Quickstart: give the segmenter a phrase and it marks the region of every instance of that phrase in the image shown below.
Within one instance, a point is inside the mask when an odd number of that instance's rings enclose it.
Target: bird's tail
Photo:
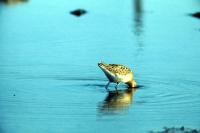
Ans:
[[[100,67],[106,64],[107,63],[105,63],[102,61],[101,60],[98,64],[99,68]]]

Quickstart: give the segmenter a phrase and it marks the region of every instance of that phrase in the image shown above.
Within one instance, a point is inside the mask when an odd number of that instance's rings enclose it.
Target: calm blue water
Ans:
[[[0,132],[5,133],[91,133],[129,132],[144,133],[150,130],[160,130],[162,127],[183,126],[194,128],[200,128],[200,54],[200,20],[187,15],[199,11],[200,7],[200,0],[173,0],[175,1],[143,0],[108,0],[94,1],[90,0],[84,1],[60,0],[56,1],[38,0],[31,0],[28,2],[15,5],[0,4],[0,51]],[[114,92],[107,93],[104,86],[108,81],[102,71],[98,68],[97,63],[101,60],[107,63],[117,63],[126,65],[132,68],[134,72],[136,80],[141,87],[135,90],[128,90],[123,85],[118,88],[121,90],[117,96]],[[69,14],[70,11],[78,8],[83,8],[89,12],[82,17],[76,17]],[[109,89],[114,90],[113,85]]]

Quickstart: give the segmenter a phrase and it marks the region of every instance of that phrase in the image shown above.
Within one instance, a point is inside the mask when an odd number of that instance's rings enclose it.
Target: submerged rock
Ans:
[[[87,11],[83,9],[77,9],[75,10],[70,12],[71,14],[76,16],[79,17],[87,13]]]
[[[192,16],[200,19],[200,12],[197,12],[192,14],[190,15]]]
[[[200,133],[200,130],[188,128],[186,128],[183,126],[179,128],[172,127],[170,128],[164,127],[164,130],[162,131],[151,131],[148,133]]]

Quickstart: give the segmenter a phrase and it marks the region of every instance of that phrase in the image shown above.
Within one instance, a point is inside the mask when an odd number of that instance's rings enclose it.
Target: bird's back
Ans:
[[[131,69],[123,65],[117,64],[110,64],[100,63],[98,64],[99,66],[103,71],[108,78],[111,82],[127,82],[131,80],[132,80],[133,77]]]
[[[127,67],[123,65],[117,64],[106,64],[105,67],[106,69],[113,73],[122,75],[126,75],[130,73],[132,73],[131,69],[130,69]]]

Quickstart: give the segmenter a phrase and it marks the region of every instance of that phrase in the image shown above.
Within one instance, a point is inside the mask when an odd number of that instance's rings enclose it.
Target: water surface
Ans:
[[[200,20],[187,15],[199,11],[200,3],[198,0],[182,0],[166,1],[150,0],[146,1],[142,0],[119,1],[109,0],[93,1],[89,0],[85,1],[72,1],[68,0],[50,1],[31,0],[26,3],[22,3],[14,5],[1,4],[0,7],[0,81],[0,132],[7,133],[42,133],[46,132],[51,133],[61,133],[68,132],[72,133],[113,132],[124,132],[144,133],[150,130],[156,129],[160,129],[165,126],[169,127],[176,126],[184,126],[194,128],[200,128],[200,119],[199,115],[200,111],[200,49],[199,45],[200,39]],[[120,90],[117,96],[113,91],[115,86],[110,85],[111,93],[106,92],[104,86],[108,81],[96,64],[101,60],[110,63],[118,63],[126,65],[132,68],[134,72],[136,80],[141,87],[134,90],[129,90],[123,84],[119,88]],[[88,11],[86,14],[80,17],[75,17],[69,12],[78,8],[82,8]]]

